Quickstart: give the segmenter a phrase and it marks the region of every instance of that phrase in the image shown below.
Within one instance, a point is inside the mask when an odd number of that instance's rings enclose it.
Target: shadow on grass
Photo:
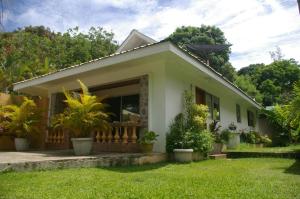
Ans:
[[[143,165],[139,165],[123,166],[104,167],[99,167],[99,169],[102,169],[115,172],[126,173],[142,172],[154,170],[162,168],[171,164],[173,163],[167,162],[162,162],[164,163],[147,164]]]
[[[298,158],[294,163],[293,165],[292,165],[283,172],[286,173],[300,175],[300,161]]]

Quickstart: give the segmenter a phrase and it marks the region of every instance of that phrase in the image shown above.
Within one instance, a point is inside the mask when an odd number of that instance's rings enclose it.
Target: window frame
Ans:
[[[237,123],[242,123],[241,111],[241,107],[240,104],[236,104],[236,117]]]
[[[247,111],[247,115],[248,125],[250,127],[255,127],[255,117],[254,112],[248,109]]]

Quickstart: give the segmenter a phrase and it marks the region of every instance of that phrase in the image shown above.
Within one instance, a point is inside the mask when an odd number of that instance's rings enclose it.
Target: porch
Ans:
[[[167,160],[167,155],[163,153],[153,153],[149,154],[137,153],[99,153],[88,156],[74,156],[72,150],[51,150],[49,151],[40,151],[18,152],[0,152],[0,172],[11,171],[21,171],[44,170],[55,169],[70,168],[93,167],[125,166],[132,165],[141,165],[151,163],[155,163],[165,161]]]

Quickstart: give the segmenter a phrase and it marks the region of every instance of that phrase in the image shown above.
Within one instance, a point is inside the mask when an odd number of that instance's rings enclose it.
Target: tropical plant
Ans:
[[[40,118],[41,118],[37,107],[34,101],[25,97],[24,98],[24,99],[20,106],[16,105],[6,105],[1,107],[0,110],[0,119],[1,117],[0,125],[3,130],[19,138],[23,138],[27,137],[32,133],[38,132],[38,126],[40,123]]]
[[[102,103],[100,99],[90,94],[87,87],[78,79],[81,89],[82,93],[79,94],[74,92],[72,94],[64,89],[64,94],[66,98],[65,103],[68,105],[64,112],[55,116],[52,121],[52,126],[55,128],[65,128],[71,131],[75,137],[87,137],[91,136],[92,131],[97,129],[100,130],[110,130],[109,119],[109,114],[105,112],[105,107],[106,105]]]
[[[140,144],[151,144],[158,139],[157,138],[158,136],[160,136],[153,131],[146,131],[143,135],[141,139],[139,141]]]

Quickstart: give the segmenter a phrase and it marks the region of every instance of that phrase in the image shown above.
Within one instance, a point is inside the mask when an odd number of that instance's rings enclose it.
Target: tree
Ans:
[[[114,34],[106,31],[100,27],[95,28],[91,27],[90,31],[86,34],[80,32],[78,27],[73,28],[64,33],[56,33],[43,26],[38,26],[34,27],[30,26],[28,27],[20,28],[12,32],[8,32],[0,33],[0,75],[1,83],[0,91],[12,90],[12,83],[37,76],[60,69],[114,53],[117,48],[116,41],[113,40]]]
[[[262,102],[262,97],[261,93],[257,90],[255,85],[252,82],[249,76],[245,75],[241,75],[237,77],[235,81],[235,84],[258,102]]]
[[[238,75],[248,76],[249,80],[253,83],[258,91],[262,94],[263,100],[263,105],[268,106],[274,105],[278,103],[287,104],[291,99],[292,91],[294,83],[300,81],[300,67],[298,63],[293,59],[286,60],[285,59],[274,61],[268,65],[260,64],[252,64],[239,70]],[[244,85],[241,87],[245,87]]]
[[[215,26],[211,26],[201,25],[201,27],[183,26],[175,30],[167,39],[180,46],[186,50],[188,44],[229,44],[223,33],[219,28]],[[211,53],[208,55],[209,65],[222,74],[228,79],[232,81],[235,75],[235,71],[233,67],[228,63],[229,59],[230,52],[231,52],[229,47],[224,50],[216,53]],[[202,57],[201,57],[203,59],[207,59]]]

